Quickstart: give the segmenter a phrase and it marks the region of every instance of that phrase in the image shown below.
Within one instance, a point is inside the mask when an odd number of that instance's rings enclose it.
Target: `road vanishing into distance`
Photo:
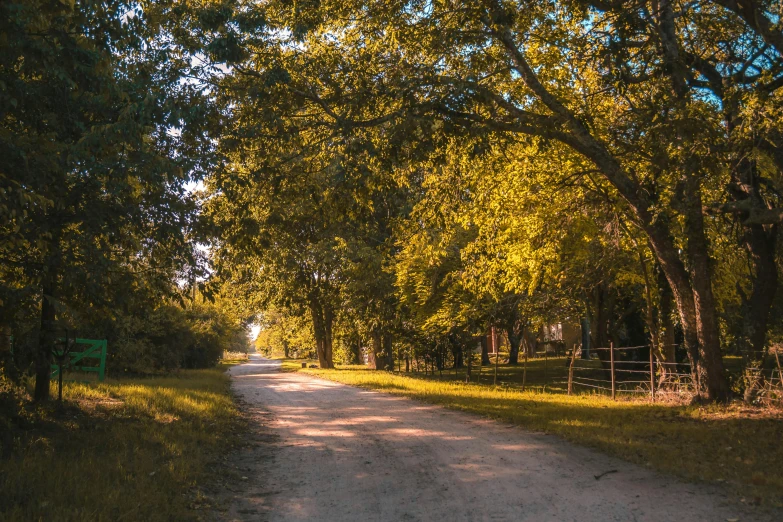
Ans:
[[[736,504],[712,486],[691,484],[573,445],[554,436],[528,432],[522,428],[420,402],[323,380],[306,374],[280,372],[280,362],[253,355],[248,363],[230,369],[234,390],[250,417],[252,432],[249,443],[234,459],[241,481],[227,499],[228,510],[218,515],[221,520],[286,521],[609,521],[727,521],[772,520],[775,515],[765,515]]]

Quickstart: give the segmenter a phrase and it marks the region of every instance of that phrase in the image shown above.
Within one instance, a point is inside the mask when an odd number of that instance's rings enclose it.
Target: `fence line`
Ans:
[[[649,393],[651,401],[655,400],[657,378],[661,379],[660,385],[667,388],[674,386],[681,392],[683,388],[689,388],[693,386],[691,373],[686,373],[692,365],[688,362],[657,362],[651,345],[646,345],[623,347],[616,347],[611,342],[609,347],[601,347],[591,348],[590,351],[609,351],[609,361],[602,359],[600,367],[589,366],[579,362],[582,358],[576,359],[576,350],[572,351],[570,363],[568,367],[568,394],[572,393],[574,385],[609,391],[614,400],[617,393]],[[642,349],[649,349],[649,360],[620,360],[614,355]],[[609,371],[610,379],[602,379],[592,374]],[[631,376],[632,373],[638,379],[626,380],[623,376]],[[637,385],[637,389],[628,389],[628,385]],[[645,389],[638,389],[639,385],[647,385]],[[643,380],[638,380],[642,376],[649,376]],[[580,372],[575,377],[574,372]],[[665,346],[678,346],[674,344]],[[610,367],[605,367],[608,362]]]
[[[611,392],[611,388],[609,387],[590,384],[582,382],[577,380],[573,380],[573,384],[578,384],[578,385],[596,389],[599,389]],[[642,393],[646,394],[650,392],[648,390],[632,389],[627,389],[617,388],[615,393]],[[567,381],[557,381],[557,384],[567,384]]]

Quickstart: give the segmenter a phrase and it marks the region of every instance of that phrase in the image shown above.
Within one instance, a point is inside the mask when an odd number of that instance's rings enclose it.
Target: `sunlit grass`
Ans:
[[[615,402],[603,395],[588,393],[567,396],[559,387],[553,391],[542,382],[543,376],[534,370],[528,376],[528,389],[523,392],[518,389],[519,380],[506,382],[518,376],[519,368],[499,367],[499,376],[504,375],[504,386],[493,386],[487,367],[483,369],[482,385],[461,383],[453,373],[444,372],[444,377],[415,374],[395,374],[364,369],[338,370],[301,369],[301,364],[291,364],[291,368],[335,381],[412,398],[517,424],[529,429],[556,434],[566,439],[642,465],[689,479],[725,483],[734,492],[748,502],[763,502],[768,505],[783,506],[783,418],[779,413],[749,409],[739,406],[696,406],[653,404],[646,400],[623,398]]]
[[[308,367],[313,364],[317,365],[319,361],[312,359],[282,359],[281,366],[281,371],[285,372],[289,372],[298,371],[302,370],[302,364],[304,364]]]
[[[221,361],[232,362],[244,362],[249,359],[249,355],[245,352],[233,351],[224,351],[222,356]]]
[[[215,463],[237,440],[240,425],[238,411],[229,392],[228,376],[220,369],[181,371],[178,376],[136,380],[122,380],[91,384],[68,383],[64,388],[65,408],[55,406],[31,412],[28,429],[20,429],[14,435],[11,457],[0,461],[0,519],[11,521],[44,520],[172,520],[195,519],[207,500],[201,487],[214,479]]]

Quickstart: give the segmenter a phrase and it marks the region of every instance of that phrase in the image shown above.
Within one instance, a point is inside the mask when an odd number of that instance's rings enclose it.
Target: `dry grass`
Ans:
[[[173,377],[133,380],[120,380],[91,385],[68,383],[64,390],[65,404],[27,410],[13,423],[17,428],[13,434],[10,456],[0,460],[0,519],[7,521],[49,520],[73,521],[170,520],[196,520],[209,501],[201,487],[214,479],[215,466],[222,454],[237,442],[241,426],[238,411],[229,393],[228,378],[221,369],[183,371]]]
[[[533,366],[528,374],[528,383],[534,387],[522,392],[509,383],[520,369],[500,366],[499,375],[504,375],[505,386],[492,386],[486,366],[483,371],[483,384],[465,384],[455,379],[454,373],[444,372],[444,377],[415,374],[394,374],[355,368],[331,370],[301,369],[298,360],[284,365],[290,370],[302,371],[335,381],[409,397],[518,424],[529,429],[556,434],[566,439],[642,465],[688,479],[723,483],[743,501],[781,507],[783,503],[783,415],[781,411],[751,409],[741,406],[690,406],[679,404],[652,404],[646,400],[623,398],[615,402],[602,395],[586,393],[569,396],[543,383],[543,375]]]

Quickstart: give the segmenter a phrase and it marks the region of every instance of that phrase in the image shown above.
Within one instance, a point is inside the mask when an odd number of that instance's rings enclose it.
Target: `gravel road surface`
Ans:
[[[242,479],[229,500],[230,508],[219,516],[225,520],[298,521],[579,521],[725,521],[774,520],[774,516],[732,503],[715,487],[687,483],[568,443],[554,436],[528,432],[521,428],[407,399],[339,384],[303,374],[279,372],[280,363],[253,354],[249,363],[230,369],[234,390],[251,416],[252,428],[251,444],[235,458]]]

